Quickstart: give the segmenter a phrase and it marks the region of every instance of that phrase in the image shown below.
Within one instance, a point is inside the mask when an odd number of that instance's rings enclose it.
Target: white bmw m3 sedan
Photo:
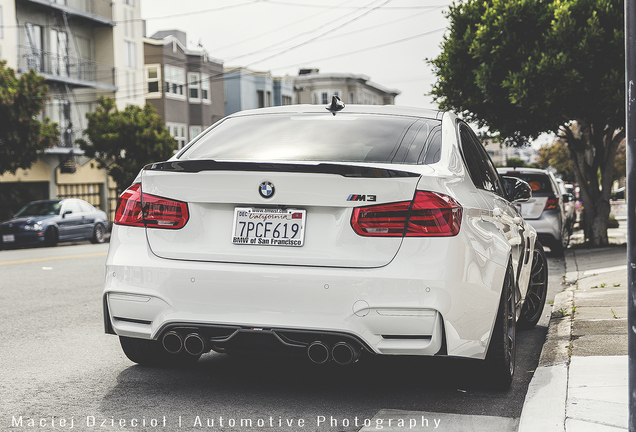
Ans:
[[[119,199],[108,256],[103,301],[106,333],[118,335],[127,358],[142,365],[176,365],[194,363],[206,352],[277,351],[303,354],[316,363],[350,364],[371,355],[445,356],[477,359],[494,386],[507,389],[514,373],[516,328],[533,328],[541,316],[547,289],[547,262],[534,229],[524,221],[514,204],[531,198],[530,187],[520,179],[501,177],[474,132],[453,113],[385,106],[347,105],[336,100],[329,106],[287,106],[239,112],[216,123],[169,160],[147,165]]]

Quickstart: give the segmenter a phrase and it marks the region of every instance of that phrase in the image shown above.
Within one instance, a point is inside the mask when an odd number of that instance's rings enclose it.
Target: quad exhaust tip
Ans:
[[[187,335],[184,341],[184,347],[186,352],[192,355],[200,355],[204,352],[206,347],[204,339],[200,335],[195,333],[190,333],[192,334]]]
[[[196,356],[196,355],[200,355],[205,352],[206,346],[205,339],[196,333],[191,333],[184,337],[176,331],[170,331],[165,334],[162,339],[162,345],[166,351],[172,354],[177,354],[185,350],[188,354]]]
[[[335,362],[341,365],[348,365],[354,363],[358,360],[360,355],[360,351],[355,349],[354,347],[349,344],[345,342],[338,342],[332,349],[332,357]]]
[[[328,345],[320,341],[315,341],[308,346],[307,353],[311,361],[317,364],[323,364],[332,358],[338,365],[347,365],[357,362],[360,356],[360,351],[348,343],[342,341],[337,343],[330,349]]]
[[[316,341],[309,345],[307,352],[309,357],[311,361],[317,364],[321,364],[326,363],[329,359],[330,354],[328,346],[322,342]]]
[[[170,331],[163,336],[162,341],[163,346],[165,350],[172,354],[176,354],[182,351],[183,345],[183,341],[182,336],[178,333],[174,331]]]

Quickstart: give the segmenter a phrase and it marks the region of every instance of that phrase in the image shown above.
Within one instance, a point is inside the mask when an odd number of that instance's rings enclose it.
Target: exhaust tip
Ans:
[[[182,336],[178,333],[174,331],[170,331],[163,336],[162,342],[164,349],[170,353],[175,354],[179,353],[183,347],[183,343]]]
[[[195,333],[190,333],[192,334],[187,335],[184,341],[184,347],[186,352],[192,355],[198,355],[202,354],[205,350],[205,341],[200,335]]]
[[[333,348],[331,354],[335,362],[341,365],[348,365],[353,363],[357,361],[361,353],[349,344],[345,342],[338,342]]]
[[[319,341],[315,341],[309,345],[307,352],[309,357],[311,361],[317,364],[323,364],[329,360],[329,348],[323,343]]]

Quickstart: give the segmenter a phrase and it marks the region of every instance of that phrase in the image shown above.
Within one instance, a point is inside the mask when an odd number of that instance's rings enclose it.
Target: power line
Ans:
[[[177,17],[181,17],[194,15],[198,15],[211,12],[216,12],[224,10],[232,9],[252,5],[258,3],[267,3],[271,0],[250,0],[242,3],[226,6],[195,11],[176,14],[166,15],[168,16],[148,17],[141,20],[152,20],[169,19]]]
[[[275,68],[270,69],[275,70],[301,66],[309,63],[313,63],[332,59],[359,53],[392,45],[404,42],[446,30],[446,28],[441,28],[439,29],[423,33],[405,38],[398,40],[377,45],[340,54],[336,55],[313,60],[306,62],[298,63],[281,67]]]
[[[218,51],[226,49],[246,42],[255,39],[260,38],[266,35],[277,32],[281,30],[289,27],[294,26],[300,23],[313,18],[330,11],[338,6],[334,6],[324,10],[317,13],[296,21],[293,21],[288,24],[254,36],[236,42],[231,44],[216,48],[215,50]],[[348,3],[355,0],[349,0],[344,3]]]
[[[230,61],[246,57],[264,52],[272,48],[283,44],[289,41],[300,37],[306,34],[310,34],[315,32],[336,22],[346,18],[350,15],[356,14],[360,10],[367,7],[366,6],[357,9],[351,12],[319,26],[310,30],[305,31],[294,36],[290,38],[289,37],[284,40],[260,49],[249,53],[229,58],[227,61]],[[375,0],[370,3],[373,3],[379,0]]]
[[[250,63],[246,66],[248,67],[252,65],[257,64],[275,57],[277,57],[295,49],[313,42],[330,33],[346,26],[381,8],[393,0],[387,0],[379,6],[375,6],[371,9],[361,15],[350,20],[340,25],[333,29],[327,31],[308,40],[291,47],[280,52]],[[374,1],[368,4],[376,3]]]

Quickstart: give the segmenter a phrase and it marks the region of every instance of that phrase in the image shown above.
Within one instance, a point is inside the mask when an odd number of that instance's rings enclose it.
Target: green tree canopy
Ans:
[[[442,44],[442,53],[430,62],[437,76],[432,93],[441,108],[459,112],[468,120],[488,129],[503,141],[520,146],[544,132],[559,134],[565,140],[573,165],[574,174],[580,187],[586,214],[586,235],[594,245],[607,244],[607,219],[610,211],[609,200],[616,150],[624,135],[624,35],[623,2],[619,0],[469,0],[451,5],[447,15],[450,21],[450,29]],[[577,135],[570,127],[573,123],[578,125]]]
[[[177,144],[164,125],[162,118],[158,115],[153,107],[148,104],[144,107],[134,106],[128,106],[122,111],[117,110],[113,99],[101,97],[95,112],[87,114],[88,126],[84,133],[89,138],[76,140],[87,156],[95,158],[102,168],[106,169],[121,191],[131,184],[143,166],[149,163],[166,160],[172,156]]]
[[[6,172],[14,173],[19,169],[29,169],[36,160],[39,152],[56,144],[59,140],[59,132],[55,123],[51,123],[48,118],[40,122],[39,117],[48,99],[48,88],[43,77],[39,76],[32,70],[17,77],[13,69],[6,67],[6,61],[0,61],[0,175]]]
[[[542,146],[538,151],[538,159],[537,163],[539,167],[545,169],[549,167],[553,167],[565,182],[576,182],[572,164],[572,162],[567,145],[563,140],[558,140],[551,144]]]

